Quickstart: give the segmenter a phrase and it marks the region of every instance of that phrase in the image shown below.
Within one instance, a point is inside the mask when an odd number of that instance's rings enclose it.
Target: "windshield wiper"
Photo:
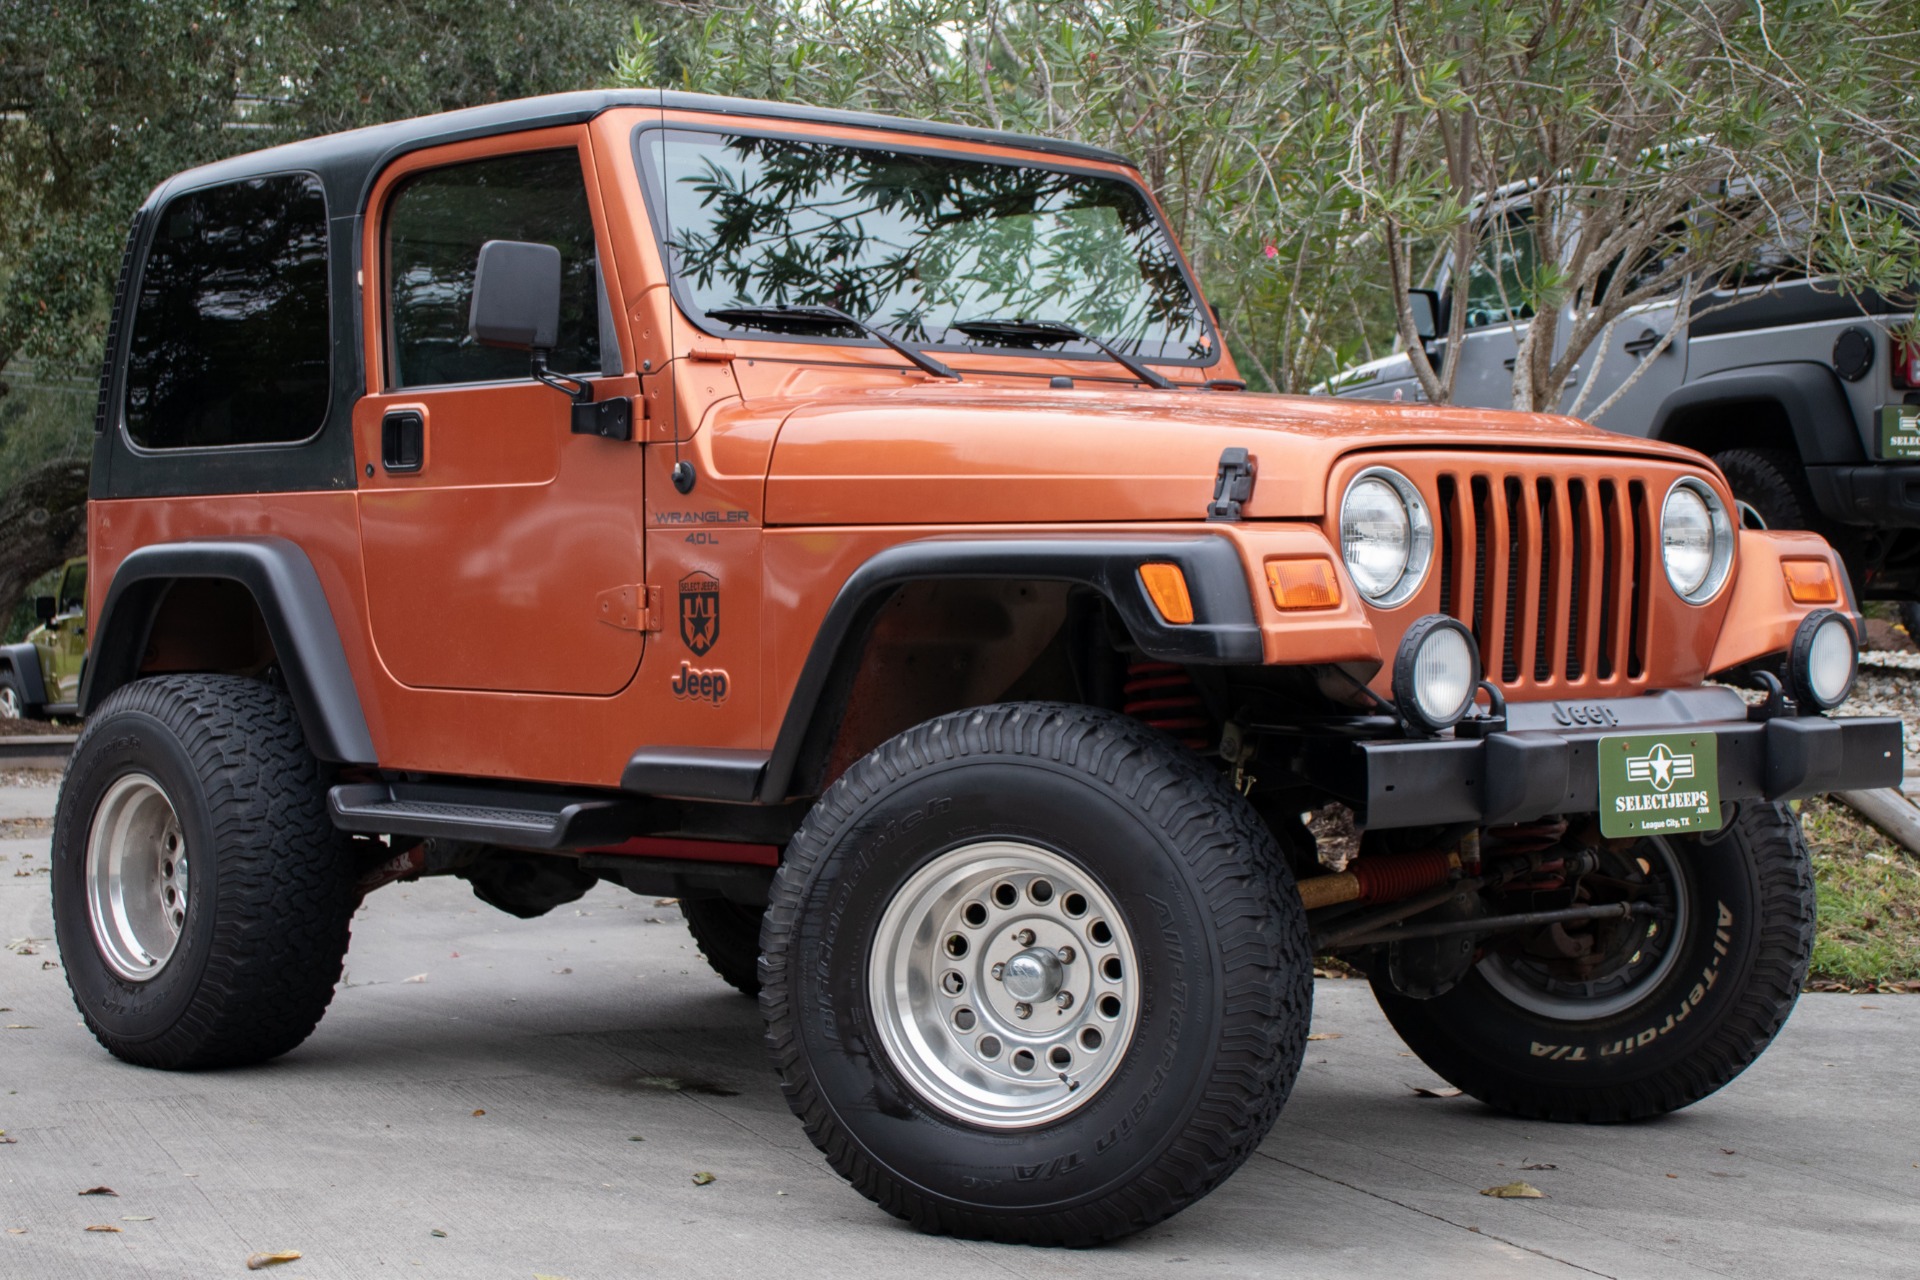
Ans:
[[[963,380],[959,373],[931,356],[897,339],[875,326],[833,306],[821,304],[791,306],[785,305],[728,307],[708,309],[705,313],[708,317],[733,325],[741,325],[775,330],[850,327],[876,339],[919,368],[932,375],[959,381]]]
[[[1031,321],[1018,318],[1008,319],[990,318],[954,323],[951,327],[973,337],[1019,345],[1055,344],[1077,339],[1093,346],[1124,367],[1141,381],[1157,389],[1176,390],[1176,384],[1096,336],[1067,323],[1056,321]]]

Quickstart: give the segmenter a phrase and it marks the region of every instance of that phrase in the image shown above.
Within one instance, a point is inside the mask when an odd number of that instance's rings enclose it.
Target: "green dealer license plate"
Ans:
[[[1608,838],[1714,830],[1723,826],[1718,794],[1717,741],[1711,732],[1687,732],[1652,735],[1614,735],[1599,741],[1599,794],[1601,831]]]
[[[1920,405],[1886,405],[1880,409],[1880,458],[1890,460],[1905,460],[1920,459]]]

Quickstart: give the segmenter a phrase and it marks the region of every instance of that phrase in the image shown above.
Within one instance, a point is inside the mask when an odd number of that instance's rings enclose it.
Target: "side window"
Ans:
[[[1470,266],[1468,277],[1467,325],[1471,328],[1509,323],[1530,318],[1533,312],[1525,297],[1533,281],[1536,267],[1535,245],[1530,226],[1530,215],[1522,209],[1504,214],[1485,236]]]
[[[403,387],[527,379],[530,369],[525,352],[479,346],[469,339],[467,328],[475,265],[482,243],[499,238],[555,245],[563,257],[563,299],[558,344],[550,359],[551,368],[564,373],[619,372],[603,368],[601,287],[594,234],[578,155],[570,149],[489,158],[425,172],[407,180],[389,202],[386,223],[390,387]],[[604,344],[613,359],[616,344]]]
[[[71,566],[66,572],[58,592],[57,610],[60,615],[84,611],[85,601],[87,566],[83,563]]]
[[[125,424],[134,444],[153,449],[284,443],[310,438],[322,426],[329,404],[330,352],[326,207],[321,185],[312,175],[290,174],[249,180],[177,195],[162,208],[140,277],[127,362]]]

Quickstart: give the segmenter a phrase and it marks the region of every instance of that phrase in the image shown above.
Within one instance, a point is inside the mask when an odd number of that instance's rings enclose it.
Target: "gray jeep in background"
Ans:
[[[1581,411],[1596,425],[1616,432],[1683,444],[1709,454],[1727,476],[1748,527],[1811,529],[1828,538],[1845,560],[1857,598],[1899,600],[1910,630],[1920,615],[1920,447],[1920,343],[1902,340],[1915,316],[1913,299],[1846,293],[1821,278],[1794,278],[1765,264],[1743,274],[1737,286],[1699,289],[1683,315],[1677,298],[1634,308],[1581,359],[1557,407],[1569,412],[1596,358],[1603,363]],[[1510,407],[1513,361],[1532,314],[1509,304],[1533,269],[1525,203],[1502,207],[1510,235],[1488,237],[1466,276],[1468,326],[1462,341],[1453,402],[1478,407]],[[1337,374],[1322,389],[1343,397],[1414,401],[1425,398],[1405,350]],[[1443,261],[1428,293],[1433,317],[1450,315],[1453,274]],[[1649,359],[1653,362],[1603,413],[1593,413]],[[1439,365],[1446,341],[1432,338],[1426,348]],[[1683,326],[1663,349],[1659,339],[1675,324]]]

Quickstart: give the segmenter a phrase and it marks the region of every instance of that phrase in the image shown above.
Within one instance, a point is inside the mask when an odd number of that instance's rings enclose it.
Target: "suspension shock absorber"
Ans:
[[[1192,678],[1184,668],[1175,663],[1135,660],[1129,663],[1123,690],[1123,713],[1172,736],[1192,750],[1203,752],[1213,749],[1213,724]]]

